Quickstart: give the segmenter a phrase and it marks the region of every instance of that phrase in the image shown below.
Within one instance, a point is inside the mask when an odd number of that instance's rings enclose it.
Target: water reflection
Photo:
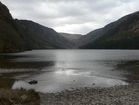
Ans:
[[[130,61],[118,63],[116,66],[116,69],[119,70],[120,70],[125,72],[124,76],[128,79],[125,81],[132,83],[136,82],[137,84],[139,81],[139,61],[135,60],[137,61]]]
[[[3,69],[1,68],[6,69],[32,69],[30,68],[35,69],[41,69],[48,66],[53,65],[53,62],[16,62],[9,61],[5,62],[0,62],[0,68]]]
[[[89,72],[85,72],[85,71],[81,73],[80,71],[68,70],[62,71],[64,70],[57,70],[59,71],[51,72],[42,72],[41,74],[32,76],[20,81],[16,81],[13,86],[12,88],[14,89],[23,87],[27,89],[29,89],[33,88],[38,91],[43,92],[55,92],[60,91],[66,89],[78,88],[83,87],[108,87],[118,85],[127,85],[127,83],[121,80],[104,77],[98,76],[89,75],[92,74]],[[29,85],[28,82],[30,80],[37,80],[38,82],[38,84],[33,85]]]
[[[28,61],[30,60],[23,61],[21,59],[33,59],[38,58],[38,56],[25,54],[0,54],[0,88],[12,88],[13,85],[15,81],[20,80],[22,79],[20,78],[25,78],[34,74],[35,72],[35,74],[39,74],[42,69],[54,65],[54,62],[50,61],[34,61],[36,60],[32,61]],[[21,60],[21,61],[18,61],[19,58]],[[41,59],[40,57],[39,59]]]
[[[76,75],[74,71],[75,70],[59,70],[54,72],[57,74],[66,75]]]
[[[83,87],[108,87],[118,85],[126,85],[131,82],[138,82],[139,78],[139,70],[138,72],[139,66],[139,51],[128,51],[123,50],[119,51],[115,51],[109,50],[111,51],[99,50],[40,50],[36,51],[32,51],[10,55],[4,57],[0,56],[0,68],[0,72],[2,73],[6,71],[6,69],[8,73],[10,71],[13,73],[5,74],[1,74],[0,78],[0,81],[12,81],[11,84],[13,83],[12,88],[15,89],[15,88],[19,88],[34,89],[41,92],[51,92],[60,91],[66,89],[78,88]],[[34,80],[38,81],[38,84],[30,85],[28,82],[32,80]],[[5,84],[9,84],[11,83],[5,82]],[[10,85],[7,85],[7,87],[11,87]],[[6,78],[8,80],[3,80]],[[6,87],[6,85],[3,86]],[[12,82],[15,81],[14,83]]]
[[[36,70],[40,70],[46,67],[54,65],[54,62],[52,61],[43,61],[39,60],[41,61],[34,60],[32,59],[38,58],[38,56],[30,55],[23,55],[25,54],[21,55],[9,54],[5,55],[4,54],[0,55],[0,73],[16,72],[32,71]],[[28,59],[24,61],[22,59]],[[17,60],[20,59],[20,61]],[[40,57],[39,59],[41,59]],[[33,61],[30,61],[31,60]]]

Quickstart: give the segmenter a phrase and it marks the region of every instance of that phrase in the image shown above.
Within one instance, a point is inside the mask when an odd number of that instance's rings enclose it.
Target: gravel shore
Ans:
[[[37,93],[33,90],[29,90],[27,91],[23,89],[17,90],[4,89],[0,89],[0,105],[40,105],[40,98],[38,93]]]
[[[84,88],[72,90],[66,90],[62,92],[54,93],[48,93],[44,94],[40,93],[41,103],[41,105],[139,105],[139,84],[131,84],[133,85],[123,86],[117,86],[109,88]]]

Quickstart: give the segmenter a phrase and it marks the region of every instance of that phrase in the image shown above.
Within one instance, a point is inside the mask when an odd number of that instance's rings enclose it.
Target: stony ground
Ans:
[[[41,105],[139,105],[139,84],[133,84],[135,85],[124,86],[120,86],[109,88],[102,88],[104,89],[98,88],[97,89],[91,88],[87,88],[77,89],[69,91],[67,90],[62,92],[56,93],[54,93],[40,94],[41,100]]]
[[[4,89],[0,89],[0,105],[40,105],[40,99],[39,94],[32,90],[26,91],[22,89],[20,90],[14,90]]]

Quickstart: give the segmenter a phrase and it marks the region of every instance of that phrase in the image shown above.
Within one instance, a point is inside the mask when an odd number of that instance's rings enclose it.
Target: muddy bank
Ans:
[[[54,93],[40,94],[41,100],[41,105],[139,105],[139,84],[131,84],[133,85],[123,86],[119,86],[108,88],[84,88],[72,90],[68,91],[70,90],[62,91],[64,92]]]
[[[4,89],[0,89],[0,105],[40,105],[40,98],[39,94],[34,91],[35,90],[31,90],[27,91],[22,89],[20,90],[14,90]]]

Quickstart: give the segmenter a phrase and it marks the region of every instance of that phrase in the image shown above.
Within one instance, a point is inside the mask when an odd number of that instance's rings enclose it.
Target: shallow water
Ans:
[[[133,82],[138,82],[139,78],[139,51],[137,50],[36,50],[32,51],[29,51],[21,53],[9,54],[1,54],[0,57],[0,87],[5,88],[12,88],[14,89],[19,88],[34,89],[40,92],[55,92],[60,91],[66,89],[70,89],[84,87],[109,87],[117,85],[126,85]],[[28,82],[32,80],[37,80],[38,82],[37,84],[31,85]]]

